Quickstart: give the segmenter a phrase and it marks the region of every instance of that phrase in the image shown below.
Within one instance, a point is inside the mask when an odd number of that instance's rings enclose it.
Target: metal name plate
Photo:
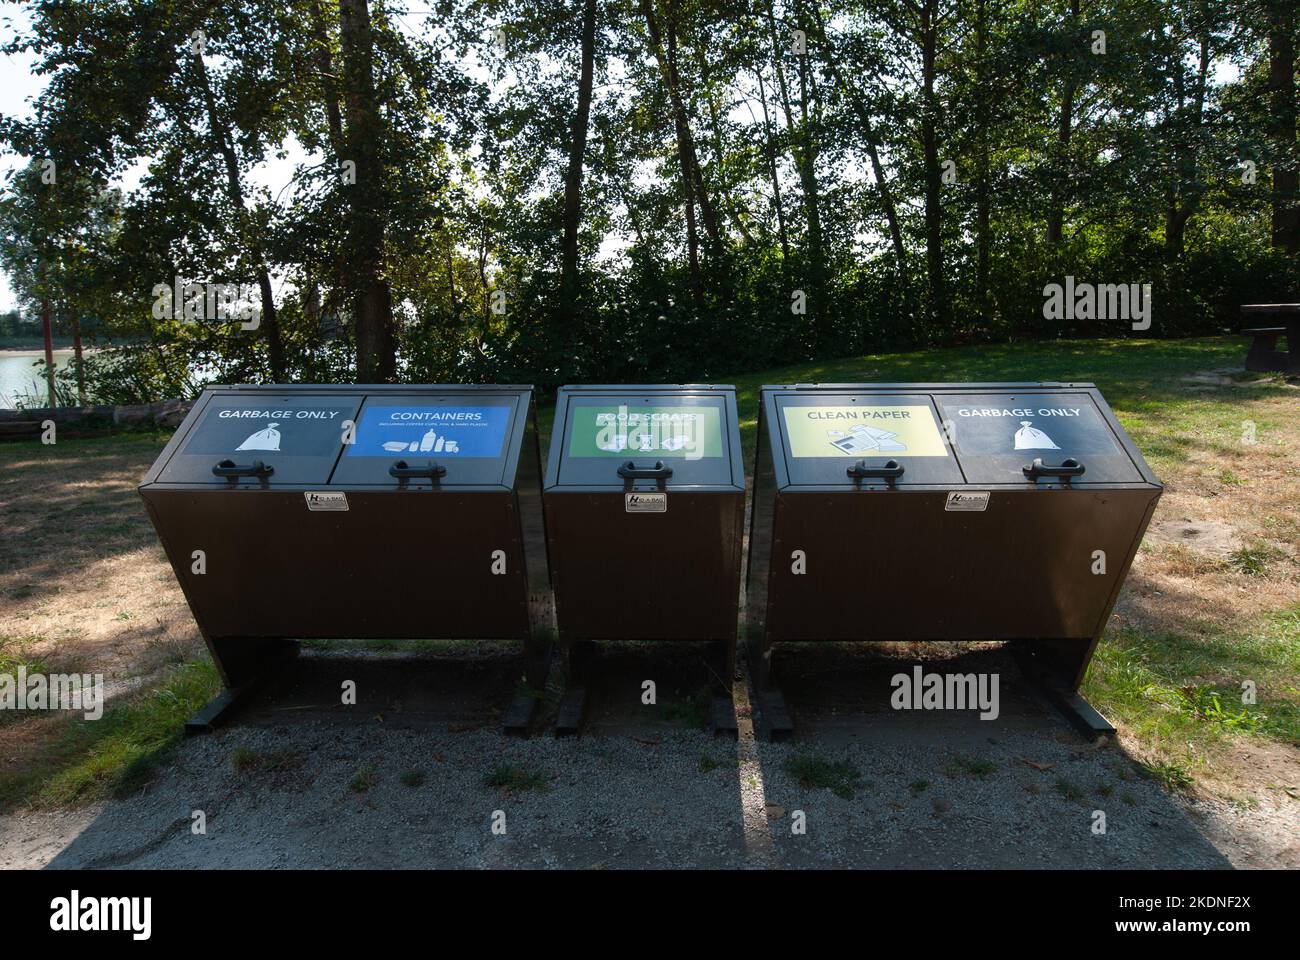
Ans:
[[[945,511],[966,512],[981,512],[987,509],[991,494],[987,491],[979,492],[953,491],[948,493],[945,505]]]
[[[345,511],[349,510],[346,494],[341,492],[304,491],[304,495],[308,509],[312,511],[319,511],[334,512]]]
[[[668,504],[668,496],[666,492],[652,492],[648,493],[625,493],[625,513],[666,513]]]

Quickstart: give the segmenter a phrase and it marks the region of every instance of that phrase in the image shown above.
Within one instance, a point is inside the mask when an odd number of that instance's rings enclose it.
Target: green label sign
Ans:
[[[847,406],[785,406],[784,411],[791,456],[798,458],[894,456],[923,457],[946,457],[948,453],[930,407],[917,405],[862,405]]]
[[[677,457],[689,460],[722,457],[721,420],[719,407],[711,406],[663,406],[630,408],[625,406],[577,406],[573,411],[569,457],[597,457],[626,458],[638,455],[648,455],[659,459]]]

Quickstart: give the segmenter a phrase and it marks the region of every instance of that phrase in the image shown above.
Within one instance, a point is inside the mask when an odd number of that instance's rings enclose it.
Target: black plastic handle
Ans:
[[[411,466],[404,460],[397,460],[389,468],[388,473],[402,484],[411,479],[430,479],[435,485],[447,473],[446,468],[431,461],[427,461],[423,466]]]
[[[904,473],[904,467],[895,460],[890,459],[881,467],[868,467],[865,461],[861,461],[847,468],[848,476],[859,482],[864,479],[883,479],[892,487]]]
[[[256,460],[250,464],[244,465],[236,464],[233,460],[225,459],[213,466],[212,473],[216,476],[226,478],[232,482],[241,477],[252,477],[265,478],[274,473],[274,467],[266,464],[261,460]]]
[[[646,479],[665,480],[671,477],[673,473],[673,468],[667,466],[661,461],[657,461],[653,467],[647,468],[637,468],[632,460],[622,464],[617,471],[619,476],[625,479]]]
[[[673,475],[673,469],[658,460],[653,467],[643,468],[636,467],[633,461],[629,460],[620,465],[617,471],[618,475],[623,478],[625,489],[629,489],[634,480],[641,479],[656,480],[661,490],[665,488],[667,479]]]
[[[1035,458],[1031,464],[1022,468],[1024,473],[1028,479],[1035,482],[1042,477],[1053,477],[1058,478],[1068,483],[1071,478],[1082,476],[1085,471],[1084,465],[1076,459],[1068,458],[1058,465],[1047,465],[1039,458]]]

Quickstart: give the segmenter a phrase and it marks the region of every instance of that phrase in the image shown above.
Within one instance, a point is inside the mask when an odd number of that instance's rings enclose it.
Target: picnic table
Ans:
[[[1262,321],[1275,320],[1275,325],[1243,328],[1242,333],[1253,337],[1245,365],[1247,370],[1263,372],[1280,372],[1300,374],[1300,304],[1259,304],[1243,305],[1241,309],[1244,320]],[[1276,349],[1279,336],[1287,339],[1287,348],[1286,352]]]

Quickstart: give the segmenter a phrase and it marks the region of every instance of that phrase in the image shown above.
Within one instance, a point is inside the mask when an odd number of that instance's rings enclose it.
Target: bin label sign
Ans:
[[[275,452],[289,456],[312,457],[330,456],[338,452],[343,434],[340,425],[351,417],[355,404],[336,404],[321,402],[303,406],[211,406],[185,446],[184,455],[228,455],[234,452]]]
[[[945,504],[945,511],[954,512],[984,512],[989,505],[991,493],[987,491],[953,491],[948,493]]]
[[[304,491],[304,495],[309,511],[342,512],[349,510],[346,494],[342,492]]]
[[[655,493],[625,493],[625,513],[666,513],[668,504],[668,495],[665,491]]]
[[[658,457],[681,457],[688,460],[722,457],[721,423],[720,410],[715,406],[665,406],[645,407],[577,405],[574,409],[572,434],[569,451],[569,457],[626,457],[636,454],[652,454]]]
[[[1021,451],[1060,451],[1060,456],[1084,455],[1112,455],[1120,452],[1111,432],[1088,397],[1043,395],[1026,398],[992,397],[975,402],[942,402],[943,415],[952,425],[953,440],[962,453],[989,456],[1012,456]]]
[[[453,407],[439,406],[366,406],[356,431],[355,441],[348,449],[348,456],[392,457],[407,453],[431,454],[450,457],[495,458],[500,455],[513,410],[510,406]]]
[[[791,456],[798,458],[853,457],[875,456],[946,457],[949,453],[929,406],[915,405],[879,406],[870,405],[823,406],[788,405],[783,408]]]

